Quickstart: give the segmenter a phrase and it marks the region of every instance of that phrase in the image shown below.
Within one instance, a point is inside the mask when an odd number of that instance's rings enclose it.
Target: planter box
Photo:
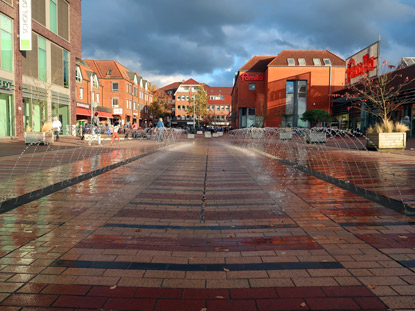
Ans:
[[[214,133],[213,132],[212,137],[219,137],[219,133]]]
[[[393,133],[384,133],[368,134],[367,136],[368,140],[366,142],[366,147],[369,149],[406,149],[406,132],[395,132]]]
[[[207,131],[206,133],[205,131],[205,138],[211,138],[211,132]]]
[[[187,138],[190,139],[194,139],[195,137],[195,135],[193,134],[187,134]]]
[[[203,131],[197,131],[198,136],[199,135],[203,135]]]
[[[326,133],[324,132],[311,132],[306,134],[306,142],[309,143],[326,143],[327,141]]]
[[[46,144],[44,145],[52,144],[54,140],[54,137],[52,132],[25,132],[24,135],[26,144]]]
[[[289,132],[280,132],[279,135],[279,139],[282,140],[291,140],[292,138],[292,131],[287,131]]]

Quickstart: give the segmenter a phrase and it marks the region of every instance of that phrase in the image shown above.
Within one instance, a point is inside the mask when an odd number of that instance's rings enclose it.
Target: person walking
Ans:
[[[101,145],[101,136],[99,130],[99,121],[98,112],[95,112],[95,114],[93,118],[92,119],[91,124],[92,122],[91,136],[88,144],[90,145],[92,144],[92,140],[96,137],[94,136],[98,136],[98,145]]]
[[[157,134],[156,141],[163,141],[164,139],[164,132],[165,128],[162,117],[161,119],[160,117],[158,122],[156,126]]]
[[[55,136],[56,134],[56,141],[60,140],[59,139],[59,135],[62,125],[57,116],[55,116],[52,124],[52,128],[54,133]]]
[[[119,134],[118,134],[120,129],[120,125],[118,121],[117,120],[114,124],[114,127],[112,133],[112,139],[110,145],[112,145],[116,137],[118,139],[118,143],[120,143],[120,141]]]

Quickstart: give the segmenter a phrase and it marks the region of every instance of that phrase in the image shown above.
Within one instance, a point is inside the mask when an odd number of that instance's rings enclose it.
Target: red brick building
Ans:
[[[81,0],[31,0],[31,6],[26,6],[28,2],[12,0],[0,0],[0,39],[2,43],[0,57],[0,137],[22,137],[25,131],[40,131],[44,124],[51,121],[53,116],[58,116],[63,125],[62,130],[64,134],[69,134],[70,126],[76,122],[75,103],[75,73],[75,58],[81,58]],[[32,20],[23,27],[24,21],[19,20],[20,5],[23,13],[31,13]],[[18,31],[22,29],[28,30],[25,39]]]
[[[179,127],[192,127],[193,123],[198,125],[198,117],[193,121],[193,116],[189,114],[188,107],[193,104],[192,99],[197,92],[198,89],[202,84],[193,79],[189,79],[181,82],[175,82],[160,89],[173,96],[173,104],[171,120],[171,125]],[[230,124],[229,119],[231,111],[231,87],[211,87],[203,83],[204,88],[208,97],[208,114],[206,117],[200,116],[200,124],[201,124],[211,127],[229,127]]]
[[[91,70],[97,73],[98,78],[103,87],[102,102],[103,107],[112,109],[112,118],[120,120],[122,125],[131,125],[135,123],[142,125],[145,119],[149,118],[148,110],[147,106],[151,104],[153,95],[152,90],[151,83],[143,79],[138,73],[131,71],[114,60],[85,60]]]
[[[321,109],[330,112],[330,94],[337,90],[343,88],[345,79],[345,61],[327,50],[318,50],[316,51],[283,51],[277,56],[256,56],[249,60],[237,73],[232,91],[232,128],[241,128],[253,126],[262,127],[290,126],[307,127],[307,123],[300,120],[301,116],[306,110]]]
[[[104,124],[110,124],[113,117],[111,108],[104,107],[102,101],[102,97],[104,93],[103,85],[100,82],[97,73],[92,70],[87,63],[77,58],[76,63],[76,71],[75,75],[76,81],[76,114],[77,122],[82,125],[81,123],[91,121],[91,114],[97,112],[101,122]],[[93,108],[91,111],[91,103],[93,103]]]

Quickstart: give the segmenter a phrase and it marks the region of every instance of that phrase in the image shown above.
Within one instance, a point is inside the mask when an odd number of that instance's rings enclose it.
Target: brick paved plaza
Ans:
[[[123,142],[118,146],[88,147],[78,141],[64,140],[59,145],[30,147],[22,154],[24,143],[2,143],[0,169],[2,198],[11,204],[0,206],[0,310],[232,310],[415,310],[415,218],[398,212],[277,161],[272,157],[227,142],[227,137],[211,139],[199,138],[168,146],[146,141]],[[366,176],[355,180],[359,187],[377,190],[385,196],[397,199],[401,196],[410,208],[415,204],[415,160],[413,152],[385,153],[355,151],[350,158],[368,169]],[[330,155],[330,161],[338,161],[336,176],[340,175],[342,149],[329,148],[324,155]],[[88,172],[119,163],[131,157],[135,160],[78,180]],[[352,174],[361,168],[349,164],[342,174]],[[386,167],[395,174],[394,183],[383,173]],[[14,206],[10,199],[28,203]],[[317,151],[310,149],[308,155],[311,160]],[[400,186],[401,194],[397,194],[395,182]],[[269,155],[275,154],[268,146]]]

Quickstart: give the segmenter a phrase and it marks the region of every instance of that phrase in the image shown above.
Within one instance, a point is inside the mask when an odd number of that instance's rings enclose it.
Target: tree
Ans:
[[[301,118],[302,121],[307,121],[309,122],[311,127],[315,127],[318,122],[326,122],[330,121],[330,117],[329,113],[323,110],[319,109],[314,109],[312,110],[308,110],[305,112],[303,114]]]
[[[381,125],[386,125],[390,122],[392,114],[395,111],[401,106],[409,102],[409,98],[404,91],[406,86],[414,81],[407,76],[405,77],[398,71],[392,71],[395,66],[389,66],[387,62],[384,61],[381,68],[382,75],[374,78],[369,77],[367,74],[362,75],[361,79],[358,83],[350,85],[348,90],[343,97],[351,103],[351,107],[355,107],[372,115],[381,120]]]
[[[208,96],[204,88],[203,84],[201,84],[198,88],[196,93],[192,94],[190,90],[189,95],[189,101],[188,99],[189,105],[187,111],[187,115],[191,116],[195,115],[195,116],[198,120],[198,126],[200,126],[200,119],[203,115],[204,119],[208,114],[208,109],[207,111],[208,103]],[[193,98],[194,95],[194,100]]]
[[[159,117],[164,118],[164,117],[168,111],[169,95],[167,94],[162,90],[158,90],[156,86],[154,85],[150,86],[150,91],[152,95],[152,102],[149,107],[149,110],[151,114]]]

